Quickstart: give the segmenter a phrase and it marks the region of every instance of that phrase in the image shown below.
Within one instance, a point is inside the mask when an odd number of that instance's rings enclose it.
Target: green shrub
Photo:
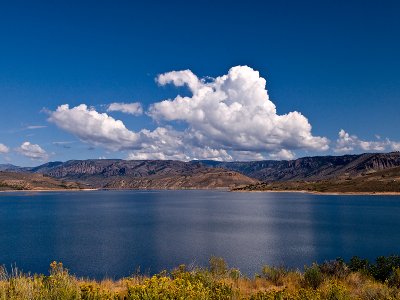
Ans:
[[[370,274],[376,279],[382,282],[383,282],[388,279],[391,275],[393,270],[400,267],[400,257],[395,255],[394,255],[386,257],[382,256],[381,256],[376,259],[376,264],[371,266],[370,267]]]
[[[50,276],[42,276],[42,281],[47,295],[46,295],[45,299],[49,299],[53,300],[62,299],[71,300],[76,299],[80,299],[80,290],[79,286],[75,277],[69,275],[68,270],[64,268],[62,263],[54,261],[50,265]]]
[[[335,259],[337,260],[328,261],[324,262],[321,266],[320,264],[320,269],[323,274],[327,276],[338,278],[345,278],[349,273],[349,269],[345,263],[342,259]]]
[[[215,275],[223,275],[227,273],[228,269],[228,268],[227,264],[223,258],[219,257],[212,256],[209,260],[210,270],[211,273]]]
[[[400,268],[396,268],[392,270],[392,272],[387,281],[389,286],[391,287],[400,288]]]
[[[368,272],[370,265],[369,261],[366,259],[362,259],[357,256],[353,256],[350,260],[351,261],[347,264],[350,270],[354,272],[362,271],[364,272]]]
[[[263,277],[268,280],[275,284],[277,286],[282,285],[284,276],[288,273],[286,269],[282,267],[277,268],[277,267],[264,266],[262,270]]]
[[[241,276],[241,273],[239,269],[233,268],[229,270],[229,277],[233,280],[238,281]]]
[[[305,285],[314,289],[317,289],[322,283],[324,279],[323,275],[318,264],[314,264],[310,267],[305,267],[304,278]]]
[[[327,300],[349,300],[351,299],[349,291],[347,290],[345,286],[336,282],[334,282],[329,285],[327,293],[325,297],[323,297]]]

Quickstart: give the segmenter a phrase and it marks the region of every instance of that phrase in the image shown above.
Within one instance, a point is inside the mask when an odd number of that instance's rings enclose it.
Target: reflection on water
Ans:
[[[92,191],[90,192],[0,193],[0,264],[8,265],[15,263],[26,271],[47,272],[47,267],[52,260],[61,261],[77,275],[101,278],[127,276],[140,266],[142,271],[156,272],[183,263],[189,264],[206,265],[209,257],[215,255],[224,257],[231,266],[238,267],[247,274],[259,272],[262,264],[283,265],[301,269],[305,264],[340,257],[347,259],[356,254],[371,259],[379,255],[400,253],[400,234],[398,230],[400,223],[400,196],[331,196],[296,193],[233,193],[217,191]]]

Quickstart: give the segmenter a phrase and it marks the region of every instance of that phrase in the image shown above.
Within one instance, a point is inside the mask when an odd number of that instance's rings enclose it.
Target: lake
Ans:
[[[136,271],[139,266],[141,271],[152,273],[171,268],[183,263],[205,266],[212,255],[224,257],[230,266],[240,268],[242,272],[249,275],[260,271],[263,264],[301,268],[312,263],[342,257],[346,260],[355,255],[374,260],[378,255],[400,254],[400,196],[354,196],[316,195],[301,193],[236,193],[221,191],[88,191],[84,192],[22,192],[0,193],[0,263],[10,267],[12,263],[25,271],[47,273],[49,263],[54,260],[61,261],[76,275],[100,279],[105,277],[116,278],[127,276]]]

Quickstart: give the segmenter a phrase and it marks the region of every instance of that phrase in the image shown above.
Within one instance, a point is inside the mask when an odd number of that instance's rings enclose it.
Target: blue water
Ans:
[[[206,266],[210,255],[223,256],[231,267],[239,267],[246,275],[260,272],[262,264],[281,265],[302,269],[304,265],[340,257],[347,259],[354,255],[372,259],[379,255],[400,254],[400,196],[333,196],[296,193],[235,193],[219,191],[92,191],[88,192],[29,192],[0,193],[0,263],[9,266],[15,264],[25,271],[47,273],[49,263],[54,260],[61,261],[76,275],[101,279],[105,277],[118,278],[129,275],[137,270],[152,273],[171,268],[183,263]]]

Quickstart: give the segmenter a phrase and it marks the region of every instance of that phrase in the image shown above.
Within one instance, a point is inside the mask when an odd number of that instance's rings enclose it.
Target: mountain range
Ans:
[[[276,161],[272,160],[242,162],[198,161],[187,162],[168,160],[129,160],[107,159],[75,160],[64,162],[51,162],[32,168],[23,168],[11,165],[0,165],[0,170],[3,174],[10,173],[38,174],[60,181],[60,185],[76,182],[81,187],[116,189],[203,189],[226,188],[241,188],[245,186],[256,186],[265,188],[269,183],[281,184],[277,186],[293,186],[293,182],[306,182],[310,183],[321,182],[334,185],[346,181],[348,185],[352,179],[359,187],[361,178],[369,178],[369,180],[379,180],[370,174],[382,171],[400,167],[400,152],[393,152],[389,153],[370,153],[355,155],[306,157],[293,160]],[[397,172],[384,174],[386,180],[392,176],[397,177]],[[381,190],[386,188],[380,186]]]

